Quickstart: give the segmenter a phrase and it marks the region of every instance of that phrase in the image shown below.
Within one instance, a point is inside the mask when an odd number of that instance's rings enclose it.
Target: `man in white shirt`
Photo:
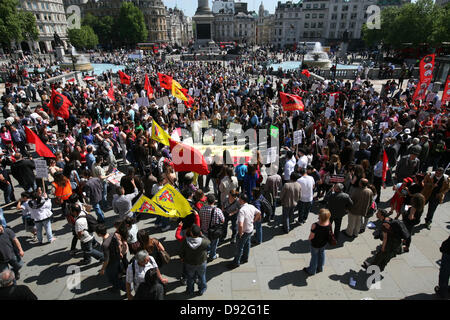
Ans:
[[[147,251],[141,250],[136,254],[135,258],[128,266],[126,274],[126,288],[127,296],[128,300],[132,300],[134,296],[131,293],[132,289],[136,293],[141,283],[145,282],[145,275],[148,270],[153,269],[158,269],[158,266],[153,257],[149,255]]]
[[[306,169],[308,165],[308,157],[304,154],[306,154],[305,150],[301,149],[299,149],[299,156],[300,156],[297,162],[297,166],[300,168]]]
[[[249,255],[251,242],[250,243],[251,238],[254,228],[254,222],[261,220],[261,212],[254,206],[248,203],[248,196],[244,193],[240,194],[239,202],[241,206],[239,211],[237,219],[238,227],[238,231],[237,248],[236,255],[233,261],[226,266],[230,269],[233,269],[239,267],[241,263],[245,263],[248,262]]]
[[[87,265],[91,263],[91,258],[93,257],[99,261],[103,261],[104,257],[103,253],[93,248],[93,243],[96,241],[92,233],[89,232],[89,225],[87,219],[87,213],[83,210],[79,204],[76,204],[71,207],[71,213],[75,218],[75,232],[79,239],[81,243],[81,248],[83,252],[83,260],[79,264],[80,266]]]
[[[301,176],[297,181],[301,187],[301,193],[300,200],[297,205],[298,213],[298,220],[301,226],[307,219],[312,206],[313,201],[313,197],[315,182],[313,177],[308,175],[304,168],[299,168],[299,172]]]
[[[286,159],[288,159],[285,164],[284,169],[283,177],[284,183],[289,182],[291,173],[293,172],[295,168],[296,160],[294,156],[293,155],[292,151],[288,151],[286,157]]]

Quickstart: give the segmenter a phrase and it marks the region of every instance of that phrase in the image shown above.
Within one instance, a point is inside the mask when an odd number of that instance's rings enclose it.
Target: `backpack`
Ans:
[[[403,221],[399,220],[392,220],[388,222],[391,227],[393,234],[397,237],[403,240],[407,239],[411,236],[409,231],[407,229]]]
[[[99,223],[98,222],[96,218],[89,214],[87,214],[84,216],[78,217],[77,220],[80,218],[86,218],[88,225],[88,230],[86,230],[90,233],[94,233]]]

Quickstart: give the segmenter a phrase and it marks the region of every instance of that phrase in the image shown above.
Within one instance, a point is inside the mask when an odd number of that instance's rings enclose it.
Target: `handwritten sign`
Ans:
[[[331,175],[330,178],[330,183],[344,183],[345,179],[345,175],[342,175],[339,174],[335,175]]]
[[[34,160],[35,165],[36,169],[36,176],[37,178],[48,179],[48,168],[46,160]]]
[[[302,138],[303,138],[302,134],[302,130],[298,130],[294,132],[294,143],[292,144],[297,145],[302,143]]]

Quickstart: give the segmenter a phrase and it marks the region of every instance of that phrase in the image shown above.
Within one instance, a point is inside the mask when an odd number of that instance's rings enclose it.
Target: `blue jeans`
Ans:
[[[439,289],[441,296],[446,297],[448,297],[448,293],[450,274],[450,255],[448,254],[443,253],[442,256],[440,269],[439,274]]]
[[[163,228],[167,226],[169,224],[170,220],[168,217],[163,217],[158,215],[155,221],[156,224],[161,224],[162,229]]]
[[[228,230],[228,222],[231,221],[232,236],[230,237],[234,238],[236,237],[237,231],[237,214],[232,215],[234,216],[225,215],[225,221],[223,225],[223,234],[222,239],[226,239],[227,234]]]
[[[20,185],[24,190],[26,192],[32,192],[37,189],[37,185],[35,181],[34,180],[33,184],[29,185]]]
[[[45,230],[48,242],[51,242],[53,238],[51,226],[51,218],[48,218],[48,219],[40,221],[35,221],[35,225],[37,233],[37,238],[40,244],[43,240],[42,229],[43,227]]]
[[[187,293],[189,294],[193,294],[194,292],[194,282],[197,277],[198,277],[199,281],[198,285],[200,294],[205,292],[207,288],[206,277],[206,269],[207,263],[205,262],[199,265],[195,265],[185,264],[185,268],[187,279],[186,278],[187,286]]]
[[[430,198],[428,205],[428,211],[425,220],[426,223],[431,223],[435,212],[440,202],[439,201],[439,200],[434,197],[432,198]]]
[[[257,244],[258,243],[262,243],[262,223],[261,221],[258,221],[254,222],[254,227],[256,231],[256,235],[255,235]]]
[[[306,222],[307,219],[312,206],[312,202],[307,202],[299,201],[297,206],[299,215],[298,216],[299,221],[304,222]]]
[[[0,262],[0,272],[2,272],[5,270],[9,269],[9,267],[10,265],[15,274],[16,275],[18,274],[24,263],[21,259],[20,256],[16,255],[15,257],[7,262]]]
[[[100,207],[100,204],[98,203],[97,202],[94,206],[93,204],[93,208],[97,216],[97,219],[99,223],[104,223],[105,221],[104,213],[103,212]]]
[[[252,233],[243,233],[242,237],[237,236],[237,246],[236,244],[237,250],[236,255],[233,261],[235,265],[240,265],[241,261],[248,261],[249,257],[251,242],[251,237]]]
[[[7,204],[13,201],[14,197],[12,186],[10,184],[8,185],[7,186],[5,190],[4,191],[3,189],[4,193],[5,204]]]
[[[288,233],[290,230],[290,220],[292,220],[295,207],[283,207],[282,210],[282,219],[283,227],[284,231]]]
[[[0,208],[0,222],[4,229],[5,227],[6,229],[7,223],[4,217],[4,213],[2,208]]]
[[[104,256],[103,253],[95,249],[93,249],[93,243],[95,239],[93,239],[89,241],[84,243],[81,243],[81,248],[83,252],[83,260],[89,263],[91,262],[91,257],[93,257],[98,260],[103,260]]]
[[[218,238],[214,240],[211,240],[210,244],[207,249],[208,253],[210,259],[212,259],[216,256],[216,252],[219,241],[219,238]]]
[[[125,282],[124,280],[119,278],[119,274],[121,270],[120,267],[120,260],[116,259],[114,260],[109,260],[108,264],[105,270],[105,274],[108,280],[112,285],[114,289],[118,289],[123,291],[127,291],[125,289]]]
[[[102,205],[105,210],[108,206],[107,198],[108,190],[108,182],[106,181],[103,182],[102,200]]]
[[[317,269],[322,270],[325,263],[325,246],[321,248],[315,248],[311,245],[310,244],[311,252],[311,257],[310,264],[308,268],[308,273],[312,275],[316,273]]]

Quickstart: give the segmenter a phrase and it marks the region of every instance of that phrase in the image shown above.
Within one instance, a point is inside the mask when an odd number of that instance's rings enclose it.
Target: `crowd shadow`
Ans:
[[[110,287],[105,278],[100,276],[96,274],[86,278],[81,281],[79,285],[79,288],[74,288],[70,290],[73,293],[79,295],[88,292],[92,290],[97,290],[101,291],[103,289]],[[109,293],[113,296],[115,294]]]
[[[104,289],[104,290],[96,292],[91,293],[80,297],[73,298],[72,300],[125,300],[128,296],[124,293],[114,293],[110,291],[108,290],[110,289]]]
[[[367,281],[371,275],[371,274],[366,272],[366,271],[361,269],[358,272],[354,270],[350,270],[342,275],[333,274],[335,275],[330,275],[329,278],[334,281],[338,281],[345,285],[354,290],[363,291],[367,291],[370,289],[367,285]],[[380,282],[383,278],[382,274],[380,275]],[[353,284],[355,285],[352,285],[351,281],[353,279],[354,283]]]
[[[70,260],[70,258],[69,254],[66,249],[67,248],[61,248],[47,253],[41,256],[35,258],[29,262],[28,261],[27,266],[45,266],[56,263],[60,264],[69,260]]]
[[[269,288],[273,290],[279,290],[283,287],[288,285],[292,285],[298,287],[303,287],[307,286],[307,274],[301,270],[295,270],[297,271],[293,271],[282,274],[275,277],[271,280],[268,283]]]
[[[436,294],[432,293],[433,294],[423,293],[420,293],[405,297],[401,300],[443,300],[436,296]]]
[[[46,285],[51,283],[58,279],[66,277],[68,274],[67,272],[69,265],[63,265],[59,264],[57,265],[53,265],[41,271],[39,275],[29,277],[23,280],[27,284],[35,282],[37,286],[38,285]]]
[[[297,254],[310,253],[310,242],[309,240],[305,240],[301,239],[299,240],[291,243],[288,247],[284,247],[278,250],[281,251],[288,251],[292,254]]]

